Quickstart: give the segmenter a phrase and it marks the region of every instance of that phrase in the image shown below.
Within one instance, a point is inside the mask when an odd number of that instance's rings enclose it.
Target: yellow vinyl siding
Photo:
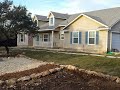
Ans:
[[[79,19],[74,22],[69,26],[66,28],[69,32],[66,32],[65,34],[64,47],[62,48],[66,48],[75,49],[81,51],[93,53],[103,53],[107,51],[107,36],[108,32],[107,30],[103,30],[99,31],[99,43],[98,45],[94,44],[96,45],[89,45],[85,43],[85,32],[88,31],[92,30],[96,30],[100,27],[102,27],[102,25],[94,21],[93,21],[90,19],[84,16],[81,16]],[[70,32],[74,32],[72,31],[78,31],[82,32],[82,44],[70,44]]]

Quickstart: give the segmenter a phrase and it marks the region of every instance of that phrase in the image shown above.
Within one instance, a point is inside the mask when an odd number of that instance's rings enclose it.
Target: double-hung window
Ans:
[[[20,35],[20,42],[25,42],[25,35],[26,34],[22,33],[18,35]]]
[[[63,40],[64,40],[64,31],[61,31],[60,34],[60,39]]]
[[[89,31],[88,34],[88,40],[89,44],[93,45],[92,44],[94,45],[96,42],[95,43],[96,39],[96,31]]]
[[[44,42],[48,42],[49,40],[49,34],[44,34],[44,40],[43,38]]]
[[[79,43],[79,32],[75,31],[77,32],[73,32],[72,35],[72,39],[73,43],[72,41],[73,44],[78,43]]]
[[[54,25],[54,17],[50,17],[49,20],[49,25],[52,26]]]

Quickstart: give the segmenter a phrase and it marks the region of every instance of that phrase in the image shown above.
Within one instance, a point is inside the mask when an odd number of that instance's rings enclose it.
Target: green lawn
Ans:
[[[118,76],[120,77],[120,59],[113,59],[104,57],[88,56],[90,55],[85,56],[81,55],[72,55],[68,54],[58,53],[57,52],[55,53],[43,51],[34,51],[24,50],[26,56],[36,59],[49,62],[53,62],[61,64],[69,64],[74,65],[80,68],[91,70],[92,70],[100,72],[107,74]]]

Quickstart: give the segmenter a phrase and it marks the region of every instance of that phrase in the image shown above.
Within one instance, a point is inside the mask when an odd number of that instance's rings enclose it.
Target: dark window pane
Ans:
[[[47,42],[48,40],[49,39],[44,39],[44,42]]]
[[[89,38],[89,44],[94,44],[95,42],[94,43],[95,39],[93,38]]]
[[[73,43],[78,43],[78,38],[74,38],[73,41]]]

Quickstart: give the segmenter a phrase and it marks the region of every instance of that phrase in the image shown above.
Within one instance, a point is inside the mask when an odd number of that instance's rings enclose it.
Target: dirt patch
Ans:
[[[39,66],[39,67],[27,70],[19,72],[9,73],[5,74],[0,76],[0,80],[4,80],[14,78],[19,78],[24,76],[28,76],[34,73],[38,73],[51,69],[58,67],[59,67],[59,66],[51,64],[47,64],[45,65]]]
[[[8,88],[4,85],[3,87],[0,87],[0,90],[120,90],[120,84],[118,84],[115,82],[110,81],[104,78],[96,77],[98,76],[88,75],[84,73],[79,73],[75,71],[62,70],[62,71],[57,72],[48,76],[47,76],[40,78],[33,79],[29,81],[21,82],[16,83],[15,87]]]

